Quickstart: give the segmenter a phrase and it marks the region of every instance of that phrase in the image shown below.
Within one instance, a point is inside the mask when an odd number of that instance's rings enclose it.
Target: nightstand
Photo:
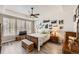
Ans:
[[[51,35],[50,37],[50,41],[55,42],[53,43],[58,43],[59,42],[59,38],[56,36]]]

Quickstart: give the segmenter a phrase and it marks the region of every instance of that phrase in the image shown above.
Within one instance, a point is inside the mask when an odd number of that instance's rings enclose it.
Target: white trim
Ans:
[[[17,12],[12,10],[7,9],[6,8],[4,12],[0,12],[0,15],[10,17],[18,19],[22,19],[28,21],[35,21],[35,20],[22,13]]]

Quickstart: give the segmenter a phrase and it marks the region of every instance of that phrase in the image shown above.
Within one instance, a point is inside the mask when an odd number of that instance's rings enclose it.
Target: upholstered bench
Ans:
[[[23,39],[22,42],[22,47],[28,51],[29,52],[31,52],[34,48],[34,43],[26,39]]]

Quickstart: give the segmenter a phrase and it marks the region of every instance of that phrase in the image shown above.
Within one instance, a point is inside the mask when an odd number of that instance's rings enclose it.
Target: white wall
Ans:
[[[41,6],[43,5],[39,6],[34,6],[35,10],[36,13],[40,13],[40,15],[38,19],[38,20],[59,20],[63,19],[64,21],[64,31],[74,31],[75,30],[74,25],[73,18],[74,12],[75,14],[76,5],[53,5],[49,6],[51,5],[47,6]],[[42,21],[40,21],[40,22],[41,22]]]
[[[15,11],[16,12],[20,13],[27,14],[27,12],[28,6],[22,5],[4,5],[4,6],[6,12],[6,9]]]
[[[52,20],[56,20],[57,18],[57,20],[64,19],[64,30],[66,31],[75,31],[76,29],[74,28],[77,27],[73,25],[77,23],[73,23],[73,16],[75,12],[76,6],[77,5],[63,5],[65,6],[61,5],[40,5],[42,6],[38,5],[37,6],[35,5],[29,5],[31,6],[27,5],[28,6],[24,5],[9,5],[11,6],[7,5],[2,6],[4,5],[0,5],[0,12],[8,13],[7,9],[8,10],[11,10],[17,12],[17,13],[21,13],[21,15],[18,15],[25,18],[27,16],[24,16],[24,14],[27,15],[29,15],[31,10],[31,9],[29,8],[34,7],[34,13],[40,13],[39,19],[38,17],[37,20],[48,20],[48,19]],[[9,13],[11,13],[10,11]],[[22,14],[23,14],[23,15],[22,16]],[[16,14],[16,16],[17,16],[17,15]],[[74,27],[73,28],[73,26],[74,26]],[[75,29],[75,30],[74,30],[74,29]]]
[[[73,19],[74,11],[73,13],[74,9],[75,6],[71,5],[66,5],[68,6],[63,6],[63,13],[64,17],[63,15],[64,19],[64,30],[67,31],[74,31],[74,23]]]
[[[36,24],[38,27],[40,22],[43,22],[40,20],[58,20],[56,21],[63,19],[64,19],[62,15],[63,13],[63,9],[61,5],[43,5],[39,6],[40,5],[36,6],[32,6],[34,7],[34,13],[39,13],[41,15],[37,16],[40,18],[37,19],[39,23],[35,22],[37,23]]]
[[[60,5],[61,6],[55,5],[40,5],[42,6],[37,5],[39,6],[34,6],[34,10],[35,8],[34,13],[40,13],[39,19],[43,19],[41,20],[46,19],[61,19],[62,17],[62,6]]]
[[[0,5],[0,14],[10,15],[11,16],[20,18],[28,20],[32,20],[33,19],[29,17],[30,12],[29,14],[30,10],[30,6],[29,5],[25,6],[27,5]]]
[[[76,18],[76,21],[74,23],[74,31],[77,32],[77,24],[78,18]],[[74,9],[73,13],[74,11],[74,15],[77,8],[77,4],[74,8]]]

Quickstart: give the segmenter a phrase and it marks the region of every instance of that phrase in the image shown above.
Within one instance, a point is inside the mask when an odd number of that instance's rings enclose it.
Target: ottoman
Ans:
[[[34,48],[34,43],[33,42],[26,39],[23,39],[22,42],[22,47],[29,52],[31,52]]]

